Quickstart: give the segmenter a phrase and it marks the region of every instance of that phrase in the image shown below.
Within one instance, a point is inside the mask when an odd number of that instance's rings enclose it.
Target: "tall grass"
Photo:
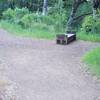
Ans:
[[[77,34],[77,38],[81,40],[89,41],[96,42],[100,42],[100,34],[95,34],[97,33],[91,34],[87,34],[83,32],[78,32]]]
[[[55,31],[54,31],[52,26],[48,26],[41,24],[37,24],[35,25],[31,28],[26,28],[28,29],[23,28],[19,25],[13,23],[9,23],[5,21],[1,21],[0,23],[0,27],[7,30],[9,32],[13,35],[28,37],[42,39],[51,39],[55,38],[55,34],[56,35]]]

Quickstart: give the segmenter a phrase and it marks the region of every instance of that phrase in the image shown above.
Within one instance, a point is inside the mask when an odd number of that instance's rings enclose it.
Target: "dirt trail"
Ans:
[[[0,30],[0,66],[2,63],[3,67],[3,70],[2,68],[3,75],[7,76],[7,77],[18,85],[18,90],[19,100],[99,100],[100,94],[100,85],[95,82],[92,77],[88,75],[85,73],[83,64],[81,62],[81,57],[88,51],[100,45],[100,44],[96,43],[87,42],[81,41],[77,41],[68,45],[64,46],[55,44],[55,41],[49,40],[34,40],[26,38],[17,38],[10,35],[5,31],[1,29]]]

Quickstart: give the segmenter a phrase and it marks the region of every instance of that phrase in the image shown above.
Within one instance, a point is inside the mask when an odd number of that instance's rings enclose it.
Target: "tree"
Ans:
[[[71,13],[67,23],[67,31],[68,31],[72,30],[74,21],[76,18],[75,19],[77,10],[82,3],[86,2],[86,0],[73,0]]]
[[[48,4],[48,0],[44,0],[43,5],[43,12],[42,13],[43,15],[47,15]]]
[[[93,11],[93,16],[94,20],[96,17],[96,13],[98,8],[100,8],[100,0],[91,0]]]

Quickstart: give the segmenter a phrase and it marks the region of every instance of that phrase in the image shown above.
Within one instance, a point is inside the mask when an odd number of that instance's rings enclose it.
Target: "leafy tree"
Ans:
[[[72,30],[74,22],[74,19],[75,21],[78,17],[76,19],[76,14],[79,7],[79,6],[85,2],[87,1],[85,0],[73,0],[72,5],[72,9],[70,15],[70,16],[67,23],[67,30]]]

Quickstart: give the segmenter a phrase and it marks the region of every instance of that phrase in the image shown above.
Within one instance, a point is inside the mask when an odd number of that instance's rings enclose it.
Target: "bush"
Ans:
[[[56,34],[53,29],[53,27],[49,25],[48,27],[46,24],[40,23],[33,23],[31,28],[23,28],[19,25],[18,24],[10,23],[7,22],[2,20],[0,24],[0,28],[1,27],[6,30],[13,35],[15,35],[25,37],[35,38],[40,39],[40,38],[43,39],[54,39],[55,38],[55,34]]]
[[[91,16],[87,16],[87,18],[86,16],[82,25],[82,31],[84,31],[86,33],[93,33],[94,35],[94,33],[98,34],[100,31],[100,19],[99,18],[97,19],[93,19],[93,17]]]
[[[96,19],[95,25],[96,33],[99,33],[100,35],[100,19],[98,19],[97,21]]]
[[[19,23],[21,18],[25,15],[28,14],[29,14],[29,10],[26,8],[18,9],[20,8],[15,8],[14,10],[10,8],[9,9],[3,12],[3,14],[2,19],[6,20],[10,22]]]
[[[31,27],[33,22],[33,14],[27,14],[25,15],[21,18],[21,19],[19,23],[22,27],[27,28]]]
[[[54,26],[56,31],[57,32],[61,32],[59,31],[63,32],[66,26],[66,15],[63,11],[62,14],[57,14],[54,16],[55,22]]]
[[[30,13],[32,14],[27,14],[22,17],[20,21],[20,25],[24,26],[25,27],[31,27],[34,23],[37,24],[35,23],[41,24],[45,25],[44,24],[47,26],[48,25],[53,25],[54,24],[54,20],[49,16],[36,15],[35,13]]]
[[[81,40],[88,41],[96,42],[100,42],[100,35],[98,34],[87,34],[82,31],[83,32],[78,32],[77,34],[77,38]]]
[[[41,16],[41,21],[42,23],[46,23],[48,25],[53,25],[55,21],[51,16]]]
[[[9,8],[8,10],[4,11],[3,16],[2,18],[7,21],[13,23],[21,25],[23,28],[29,28],[33,27],[37,25],[40,27],[41,27],[42,24],[43,26],[42,30],[43,29],[48,30],[49,28],[49,31],[51,26],[52,29],[51,30],[58,32],[56,33],[60,32],[59,33],[64,31],[64,28],[66,24],[65,21],[66,23],[65,18],[66,20],[66,15],[64,11],[64,9],[62,13],[57,13],[52,15],[42,16],[44,15],[28,12],[30,11],[26,8],[21,8],[23,9],[17,8],[13,9],[15,10]],[[39,25],[40,23],[41,25]]]
[[[93,27],[92,27],[94,23],[93,17],[91,16],[87,16],[87,18],[86,16],[82,25],[83,30],[86,32],[91,32]]]
[[[16,8],[14,9],[15,17],[14,15],[15,18],[14,19],[15,23],[19,23],[21,18],[25,15],[28,14],[29,14],[29,10],[26,8],[19,9],[21,8]]]
[[[12,22],[14,21],[14,18],[15,14],[14,9],[13,11],[10,7],[9,9],[3,12],[3,14],[2,19]]]

